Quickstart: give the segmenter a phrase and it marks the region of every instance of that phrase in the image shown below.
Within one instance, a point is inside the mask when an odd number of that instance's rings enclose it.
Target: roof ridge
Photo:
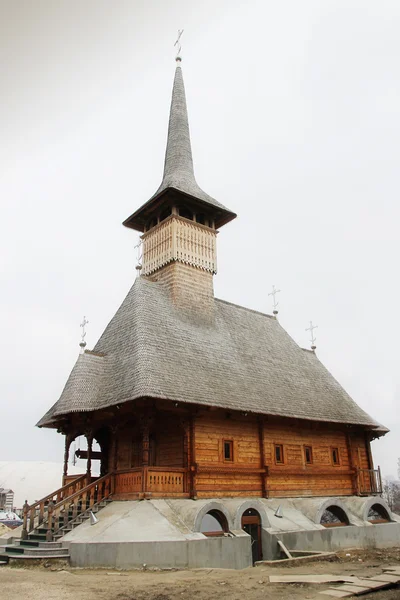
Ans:
[[[273,319],[278,322],[278,321],[274,315],[271,315],[267,313],[264,313],[255,309],[253,309],[234,303],[218,298],[214,298],[215,301],[239,308],[259,315]]]

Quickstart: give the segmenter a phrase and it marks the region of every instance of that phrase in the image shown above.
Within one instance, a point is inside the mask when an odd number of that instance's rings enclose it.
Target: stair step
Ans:
[[[17,554],[11,556],[7,555],[8,561],[10,558],[14,561],[27,560],[31,561],[40,560],[63,559],[64,560],[68,559],[70,555],[69,554],[54,554],[50,555],[46,554],[38,554],[33,555]]]
[[[34,533],[36,534],[29,534],[28,538],[29,540],[42,541],[46,541],[46,534],[38,534]]]
[[[22,540],[24,541],[20,541],[20,546],[26,547],[27,549],[32,548],[61,548],[62,546],[63,545],[59,542],[48,542],[46,541],[42,542],[38,541]]]
[[[19,554],[24,554],[25,550],[23,547],[17,546],[7,546],[5,547],[5,551],[8,555],[8,553]]]

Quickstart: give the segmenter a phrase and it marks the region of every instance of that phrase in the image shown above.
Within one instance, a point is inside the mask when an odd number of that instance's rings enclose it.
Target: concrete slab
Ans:
[[[68,544],[76,541],[83,542],[104,542],[108,543],[115,542],[122,543],[126,542],[171,541],[186,541],[185,535],[149,501],[114,501],[97,513],[98,524],[91,526],[89,520],[83,523],[65,536],[62,542]]]

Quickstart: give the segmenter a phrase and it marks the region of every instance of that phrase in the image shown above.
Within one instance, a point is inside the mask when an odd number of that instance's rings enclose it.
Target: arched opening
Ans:
[[[380,504],[376,503],[377,504],[373,504],[369,510],[367,517],[368,522],[375,524],[386,523],[391,521],[390,516],[388,512],[385,507]]]
[[[153,217],[151,220],[150,219],[146,225],[146,231],[150,230],[151,229],[156,226],[158,222],[156,217]]]
[[[200,224],[204,225],[208,224],[208,220],[207,220],[205,215],[203,214],[197,214],[196,217],[196,222]]]
[[[257,510],[250,508],[243,513],[242,518],[242,528],[246,533],[250,535],[251,539],[252,557],[253,563],[262,560],[262,549],[261,526],[261,519],[260,515]]]
[[[320,523],[325,527],[334,527],[345,526],[349,525],[349,521],[347,516],[344,510],[338,506],[332,505],[325,509],[321,517]]]
[[[193,213],[188,209],[184,207],[180,207],[179,210],[179,216],[191,220],[193,220]]]
[[[172,208],[170,207],[166,207],[162,213],[161,213],[159,221],[161,222],[165,220],[167,218],[172,214]]]
[[[221,511],[217,510],[211,510],[203,516],[200,526],[200,532],[204,535],[210,537],[218,537],[222,536],[229,531],[227,520],[225,516]]]

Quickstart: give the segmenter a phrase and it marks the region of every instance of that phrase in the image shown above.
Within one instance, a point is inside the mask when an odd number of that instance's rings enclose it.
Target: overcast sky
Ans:
[[[218,239],[219,272],[214,282],[217,297],[266,312],[272,312],[270,292],[273,283],[281,289],[279,321],[301,346],[309,347],[308,321],[317,323],[317,355],[361,407],[392,430],[386,437],[373,443],[374,458],[386,474],[395,475],[400,450],[399,275],[400,3],[396,0],[273,0],[179,0],[108,0],[0,0],[0,154],[1,366],[0,399],[2,410],[0,453],[2,460],[61,460],[63,456],[63,435],[35,428],[35,423],[58,398],[79,352],[80,323],[84,314],[89,318],[87,345],[92,348],[134,281],[137,234],[120,223],[152,195],[161,181],[175,56],[173,46],[178,28],[184,28],[182,54],[196,175],[201,187],[240,216],[222,229]]]

